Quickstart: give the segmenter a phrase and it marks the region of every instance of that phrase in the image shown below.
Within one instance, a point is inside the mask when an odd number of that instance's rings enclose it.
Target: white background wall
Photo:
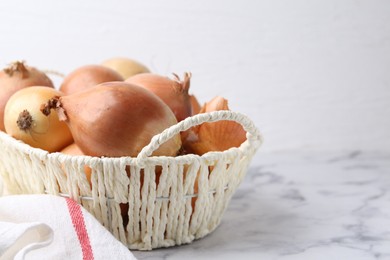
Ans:
[[[264,151],[292,149],[330,150],[343,149],[390,150],[390,0],[339,0],[315,1],[311,0],[279,1],[240,0],[146,1],[103,1],[83,0],[57,1],[41,0],[27,1],[0,1],[0,66],[17,59],[24,59],[31,65],[44,69],[53,69],[66,73],[81,65],[100,62],[111,56],[125,56],[137,59],[149,67],[155,72],[168,75],[172,72],[182,73],[189,70],[193,73],[192,90],[203,103],[218,94],[228,98],[232,109],[249,115],[265,135]]]

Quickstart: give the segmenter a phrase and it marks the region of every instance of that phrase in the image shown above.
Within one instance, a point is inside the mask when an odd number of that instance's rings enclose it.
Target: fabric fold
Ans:
[[[86,260],[93,259],[136,259],[126,246],[119,241],[109,232],[88,212],[80,205],[72,199],[49,195],[13,195],[9,196],[0,197],[0,260],[17,259],[17,260],[28,259],[82,259]]]

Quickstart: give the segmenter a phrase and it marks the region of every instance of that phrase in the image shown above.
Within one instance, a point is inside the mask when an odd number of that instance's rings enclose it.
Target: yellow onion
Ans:
[[[151,140],[153,136],[161,132],[167,128],[177,123],[177,121],[174,115],[167,105],[162,102],[157,96],[143,88],[129,83],[121,82],[110,82],[100,84],[84,91],[67,96],[53,98],[46,103],[42,110],[43,114],[50,115],[50,109],[54,108],[60,115],[60,119],[67,123],[72,133],[75,142],[86,155],[114,157],[129,156],[135,157]],[[180,148],[181,144],[180,135],[178,135],[162,145],[152,154],[155,155],[175,156]]]
[[[101,83],[113,81],[123,81],[124,79],[120,74],[113,70],[109,68],[105,67],[101,65],[84,65],[74,70],[65,77],[60,87],[60,91],[67,95],[82,91],[89,88]]]
[[[224,120],[211,123],[206,123],[193,127],[182,133],[182,140],[185,153],[192,153],[202,155],[211,151],[224,151],[233,147],[239,147],[246,139],[246,132],[241,125],[233,121]],[[199,113],[205,113],[213,111],[225,110],[229,110],[228,101],[222,97],[218,96],[206,103],[201,109]]]
[[[24,88],[32,86],[45,86],[53,88],[53,84],[49,77],[43,72],[33,67],[28,66],[23,62],[17,61],[12,63],[7,67],[0,71],[0,130],[4,131],[4,112],[5,106],[9,98],[17,91]]]
[[[135,60],[123,57],[114,57],[103,61],[101,65],[102,65],[111,69],[112,69],[117,72],[125,79],[134,75],[142,73],[147,73],[151,71],[146,67],[146,66]]]
[[[73,138],[67,125],[59,120],[57,113],[53,113],[48,117],[44,116],[40,110],[42,103],[53,97],[62,95],[62,93],[52,88],[38,86],[34,86],[22,89],[13,94],[6,104],[4,116],[5,132],[13,137],[26,143],[33,147],[39,148],[51,152],[58,151],[73,142]]]
[[[188,92],[189,91],[191,74],[186,72],[184,75],[184,79],[182,80],[174,73],[174,80],[167,77],[156,74],[148,73],[141,73],[128,78],[125,81],[145,88],[151,91],[165,102],[173,112],[175,114],[177,121],[180,121],[191,115],[191,103],[190,98]]]

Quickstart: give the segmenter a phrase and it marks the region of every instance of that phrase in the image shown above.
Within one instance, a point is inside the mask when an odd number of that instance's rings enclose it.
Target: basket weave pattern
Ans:
[[[70,197],[82,205],[93,215],[119,240],[131,249],[149,250],[155,248],[184,244],[207,235],[217,227],[232,196],[245,175],[252,157],[261,143],[261,136],[251,120],[241,114],[228,111],[218,111],[201,114],[188,118],[173,126],[153,138],[150,144],[141,151],[137,158],[124,157],[118,158],[101,158],[85,156],[71,156],[59,153],[51,153],[31,147],[15,139],[0,131],[0,172],[5,186],[10,194],[50,194]],[[247,132],[247,140],[238,148],[232,148],[223,152],[210,152],[202,156],[190,154],[176,157],[150,157],[154,150],[171,137],[196,125],[220,120],[232,120],[241,124]],[[92,168],[91,184],[85,176],[85,166]]]

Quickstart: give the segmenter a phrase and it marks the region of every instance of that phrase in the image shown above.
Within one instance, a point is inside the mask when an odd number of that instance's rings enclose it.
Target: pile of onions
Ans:
[[[173,74],[174,80],[157,74],[147,73],[141,73],[143,74],[138,74],[127,79],[125,81],[145,88],[152,92],[164,101],[174,113],[176,117],[177,121],[181,121],[186,118],[192,114],[191,103],[189,92],[191,73],[184,73],[184,79],[182,80],[175,74]]]
[[[28,144],[51,152],[60,151],[69,145],[63,152],[75,155],[103,156],[112,157],[128,156],[135,157],[150,142],[152,137],[187,117],[200,113],[229,109],[227,100],[221,97],[216,97],[202,106],[194,95],[189,94],[191,74],[186,72],[181,80],[176,73],[171,78],[153,73],[144,65],[134,60],[126,58],[111,58],[98,65],[84,65],[74,70],[65,77],[59,89],[55,90],[52,81],[42,72],[21,62],[15,62],[0,72],[0,130],[4,130],[14,137]],[[240,146],[246,139],[246,133],[240,124],[230,121],[218,121],[197,126],[177,135],[157,149],[153,155],[176,156],[178,152],[202,155],[211,151],[221,151]],[[50,113],[53,108],[56,113]]]
[[[117,72],[125,79],[134,75],[142,73],[147,73],[151,71],[146,67],[146,66],[135,60],[123,57],[114,57],[103,61],[101,65],[102,65],[111,69],[112,69]]]
[[[0,71],[0,130],[4,131],[4,110],[7,102],[12,95],[17,91],[24,88],[32,86],[45,86],[53,88],[53,84],[49,77],[43,72],[33,67],[28,66],[23,62],[17,61],[12,63],[7,67]]]
[[[181,134],[182,138],[184,150],[187,153],[193,153],[201,155],[211,151],[224,151],[233,147],[239,147],[246,139],[246,132],[241,125],[233,121],[223,120],[211,123],[206,123],[193,127]],[[199,113],[204,113],[222,110],[229,110],[228,101],[222,97],[217,96],[203,106]]]
[[[89,88],[101,83],[113,81],[123,81],[124,79],[120,74],[113,70],[107,67],[100,65],[85,65],[76,69],[67,75],[64,79],[60,87],[60,91],[67,95],[82,91]]]
[[[34,86],[22,89],[13,94],[6,104],[4,115],[4,123],[6,133],[23,142],[28,144],[33,147],[39,148],[51,152],[58,151],[73,142],[73,138],[67,125],[59,120],[57,113],[53,113],[48,117],[44,116],[40,111],[42,103],[54,96],[59,96],[63,94],[53,88],[37,86]]]
[[[72,133],[75,142],[84,154],[92,156],[99,156],[113,157],[130,156],[135,157],[148,144],[153,136],[160,133],[167,128],[177,123],[177,121],[173,113],[165,103],[151,92],[143,88],[130,83],[120,82],[107,82],[88,89],[82,92],[78,92],[71,95],[53,98],[48,101],[42,109],[42,112],[46,115],[50,115],[50,110],[55,109],[60,116],[60,120],[66,121]],[[153,155],[176,156],[181,146],[181,142],[180,135],[176,135],[153,153]]]

